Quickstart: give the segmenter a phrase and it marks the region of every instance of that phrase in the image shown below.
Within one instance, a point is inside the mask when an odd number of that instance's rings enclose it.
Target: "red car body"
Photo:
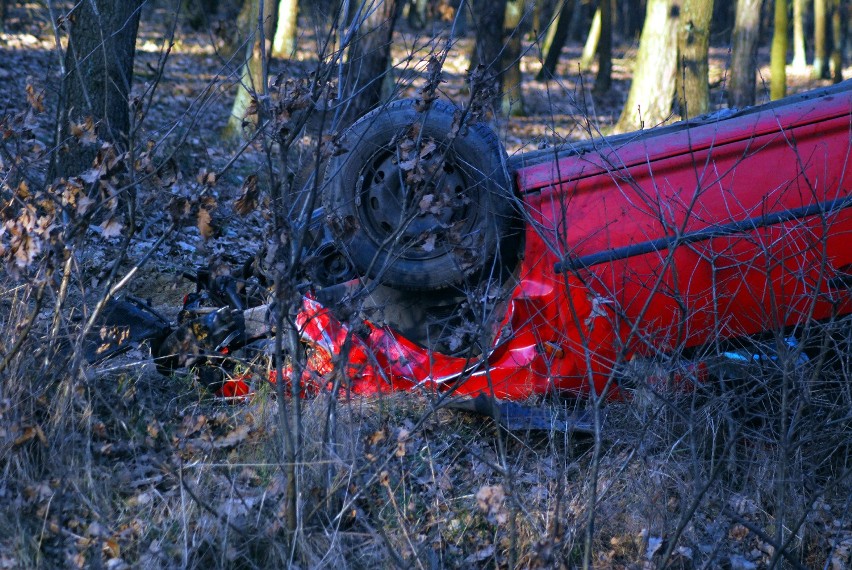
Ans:
[[[538,151],[510,158],[509,169],[525,213],[523,249],[503,317],[494,323],[493,345],[479,358],[450,357],[419,345],[390,328],[367,323],[367,333],[355,334],[314,299],[307,297],[297,320],[310,351],[304,380],[315,385],[327,382],[331,371],[343,361],[352,392],[369,393],[418,387],[515,400],[552,392],[619,394],[614,372],[621,362],[705,346],[713,340],[736,338],[792,327],[852,312],[849,275],[852,271],[852,84],[848,83],[741,112],[554,150]]]

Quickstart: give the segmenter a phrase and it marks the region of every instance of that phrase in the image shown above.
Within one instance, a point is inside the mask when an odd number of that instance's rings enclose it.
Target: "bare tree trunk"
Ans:
[[[534,2],[532,8],[532,21],[531,25],[532,31],[532,35],[537,38],[541,29],[542,2]]]
[[[770,99],[775,100],[784,97],[786,93],[786,60],[788,44],[788,10],[787,0],[775,0],[774,23],[774,30],[771,51],[770,72],[771,76],[770,93]]]
[[[568,33],[569,38],[575,41],[583,41],[585,37],[584,33],[587,19],[586,16],[593,13],[591,6],[593,0],[578,0],[575,4],[575,8],[572,13]]]
[[[595,11],[592,20],[586,41],[581,55],[580,64],[580,68],[586,70],[590,67],[597,51],[599,41],[601,33],[601,10],[599,6]]]
[[[114,144],[120,149],[126,149],[129,142],[130,121],[128,99],[133,79],[133,66],[136,38],[142,1],[110,2],[106,0],[89,0],[77,4],[65,24],[71,26],[69,41],[64,58],[65,75],[62,79],[56,136],[56,153],[52,159],[50,177],[70,177],[90,169],[97,152],[97,145],[85,145],[69,134],[71,122],[79,122],[90,116],[96,124],[99,137]]]
[[[794,70],[800,72],[807,69],[807,64],[805,46],[804,23],[804,18],[805,0],[793,0],[793,54],[792,66]]]
[[[503,74],[502,115],[507,116],[525,116],[522,88],[522,76],[520,63],[522,47],[520,26],[525,9],[525,0],[508,0],[506,4],[506,12],[504,21],[505,31],[507,35],[503,56]]]
[[[729,107],[738,108],[754,105],[756,94],[755,90],[756,72],[756,56],[760,31],[760,17],[763,0],[738,0],[736,10],[729,84],[728,89],[728,101]]]
[[[599,65],[594,90],[595,94],[599,95],[608,92],[611,86],[612,60],[612,33],[613,7],[612,0],[601,0],[601,4],[599,10],[601,22],[601,26],[600,39],[598,47]]]
[[[223,138],[232,140],[240,137],[245,127],[258,124],[261,106],[252,104],[258,96],[266,93],[267,64],[271,48],[272,35],[275,29],[277,4],[274,0],[246,0],[249,5],[249,22],[253,32],[249,33],[245,48],[245,58],[235,99],[228,122],[222,133]]]
[[[641,0],[618,0],[615,5],[621,7],[621,33],[625,40],[631,41],[636,38],[641,31],[643,22],[641,12]]]
[[[539,81],[543,81],[554,75],[561,51],[568,37],[568,30],[572,13],[574,9],[574,0],[559,0],[554,11],[554,19],[551,23],[542,48],[542,52],[544,56],[543,66],[535,78]]]
[[[692,117],[706,113],[710,110],[709,85],[709,66],[708,62],[710,27],[713,11],[713,0],[684,0],[683,15],[678,37],[679,66],[682,66],[682,73],[678,75],[682,80],[682,86],[678,93],[680,111],[683,117]]]
[[[826,79],[830,77],[828,54],[828,39],[827,27],[828,19],[827,0],[814,0],[814,50],[813,73],[815,77]]]
[[[736,10],[736,0],[716,0],[714,4],[710,27],[710,33],[717,41],[730,46],[731,42]]]
[[[680,3],[676,0],[648,0],[646,17],[640,41],[634,75],[627,101],[615,129],[616,132],[624,132],[636,129],[654,126],[666,120],[671,114],[672,101],[675,94],[677,27],[679,23]]]
[[[842,10],[843,4],[842,0],[833,0],[831,20],[832,28],[832,43],[831,58],[833,83],[840,83],[843,79],[842,71],[843,63],[843,52],[842,47],[844,43]]]
[[[389,72],[391,57],[391,44],[393,34],[400,10],[399,0],[361,0],[361,6],[354,16],[359,19],[357,36],[349,47],[345,75],[342,79],[344,86],[345,107],[339,123],[342,126],[349,125],[381,102],[383,86]]]
[[[495,96],[493,104],[494,112],[499,112],[501,105],[501,99],[499,94],[502,83],[501,70],[501,54],[503,46],[503,34],[507,0],[472,0],[473,15],[476,34],[475,55],[471,59],[471,68],[483,66],[487,74],[494,78]]]
[[[278,58],[289,58],[295,52],[298,15],[298,0],[280,0],[278,8],[278,20],[272,47],[272,56]],[[267,1],[272,2],[275,0],[268,0]]]
[[[850,34],[850,19],[852,19],[852,6],[849,0],[841,1],[841,15],[842,35],[841,50],[843,59],[847,60],[852,60],[852,34]]]
[[[187,15],[187,20],[191,28],[196,31],[208,28],[217,12],[219,7],[218,0],[183,0],[182,5],[182,9]]]

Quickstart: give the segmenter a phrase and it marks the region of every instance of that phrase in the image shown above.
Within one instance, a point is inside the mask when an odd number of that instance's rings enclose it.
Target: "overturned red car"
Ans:
[[[507,157],[495,135],[485,125],[469,121],[465,111],[440,102],[399,101],[368,114],[346,132],[341,141],[342,153],[327,166],[322,212],[333,239],[320,256],[325,275],[294,318],[310,355],[303,381],[321,385],[338,366],[356,393],[415,388],[515,399],[550,393],[618,395],[618,370],[626,363],[667,354],[703,355],[722,342],[773,332],[788,339],[811,324],[852,313],[852,164],[852,83],[847,82],[762,106],[717,114],[669,126]]]
[[[321,207],[313,215],[302,269],[308,285],[296,312],[276,318],[294,327],[305,354],[281,372],[301,378],[297,394],[329,388],[359,394],[415,389],[502,400],[524,400],[533,395],[564,394],[618,397],[627,382],[625,372],[649,362],[647,376],[662,375],[659,381],[707,376],[707,362],[720,355],[733,359],[770,358],[793,346],[805,358],[810,335],[827,322],[848,333],[852,303],[852,81],[752,108],[731,110],[665,127],[507,156],[497,137],[472,111],[441,102],[399,101],[369,113],[342,135],[339,151],[326,165]],[[198,273],[199,293],[189,297],[176,327],[141,306],[124,302],[105,312],[107,322],[134,321],[141,334],[117,334],[115,347],[98,337],[91,342],[92,361],[120,348],[125,339],[150,338],[162,369],[209,363],[238,349],[261,345],[274,331],[276,306],[247,302],[244,281]],[[249,393],[244,375],[223,383],[222,367],[212,364],[212,381],[225,396]]]

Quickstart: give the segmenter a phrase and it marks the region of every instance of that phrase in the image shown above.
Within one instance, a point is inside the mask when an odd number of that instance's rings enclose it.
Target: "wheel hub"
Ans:
[[[441,253],[449,246],[448,232],[452,228],[464,235],[465,226],[469,225],[468,201],[465,197],[466,181],[460,169],[440,152],[434,151],[412,161],[399,161],[395,154],[383,153],[370,162],[363,172],[360,211],[364,227],[376,244],[387,246],[397,242],[403,246],[399,254],[407,258],[425,259]]]

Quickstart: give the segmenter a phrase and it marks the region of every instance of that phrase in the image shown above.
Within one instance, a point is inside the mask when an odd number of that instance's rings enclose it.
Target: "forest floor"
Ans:
[[[833,458],[814,462],[815,449],[782,447],[777,441],[739,436],[726,440],[726,430],[737,430],[720,412],[722,399],[663,406],[620,401],[608,405],[608,421],[601,442],[560,432],[508,434],[480,417],[431,408],[427,395],[401,394],[337,404],[337,425],[327,426],[334,398],[320,397],[303,402],[299,533],[287,533],[286,486],[279,404],[273,391],[261,381],[249,402],[226,403],[205,392],[189,374],[160,377],[143,347],[89,371],[86,382],[69,391],[62,378],[31,377],[37,360],[21,360],[0,395],[0,568],[43,567],[142,568],[205,567],[432,567],[575,567],[582,561],[591,487],[596,489],[593,567],[763,568],[769,565],[840,568],[852,563],[848,433]],[[182,277],[216,258],[248,259],[265,240],[268,220],[263,208],[239,218],[232,207],[247,177],[262,170],[267,156],[263,144],[222,141],[238,74],[237,61],[221,56],[217,33],[194,32],[181,20],[162,73],[157,72],[173,17],[167,2],[150,2],[144,8],[137,45],[134,97],[153,93],[137,140],[150,141],[159,160],[171,156],[171,184],[140,191],[140,220],[122,273],[152,250],[152,256],[125,289],[173,318],[193,286]],[[522,65],[526,116],[492,123],[510,154],[607,133],[620,114],[629,86],[636,43],[616,43],[612,91],[593,97],[594,69],[577,73],[582,44],[567,45],[554,81],[535,81],[540,62],[536,45],[527,40]],[[46,3],[12,3],[0,39],[0,115],[28,114],[31,180],[44,182],[54,126],[61,59]],[[199,172],[220,173],[210,192],[215,201],[209,238],[192,222],[158,245],[170,220],[164,206],[170,193],[192,193]],[[82,305],[101,291],[117,240],[94,226],[77,252],[72,287]],[[421,83],[428,55],[442,43],[404,26],[394,37],[396,96],[413,95]],[[445,64],[442,96],[462,104],[471,36],[454,42]],[[317,65],[311,21],[302,20],[304,32],[293,60],[272,62],[270,76],[301,77]],[[722,109],[729,47],[715,44],[711,51],[711,100]],[[4,275],[1,322],[11,331],[18,284]],[[788,70],[790,94],[830,84]],[[760,49],[759,102],[768,100],[768,47]],[[787,550],[780,557],[773,543],[780,536]],[[583,409],[585,401],[548,404]],[[47,326],[53,315],[47,314],[37,324]]]

